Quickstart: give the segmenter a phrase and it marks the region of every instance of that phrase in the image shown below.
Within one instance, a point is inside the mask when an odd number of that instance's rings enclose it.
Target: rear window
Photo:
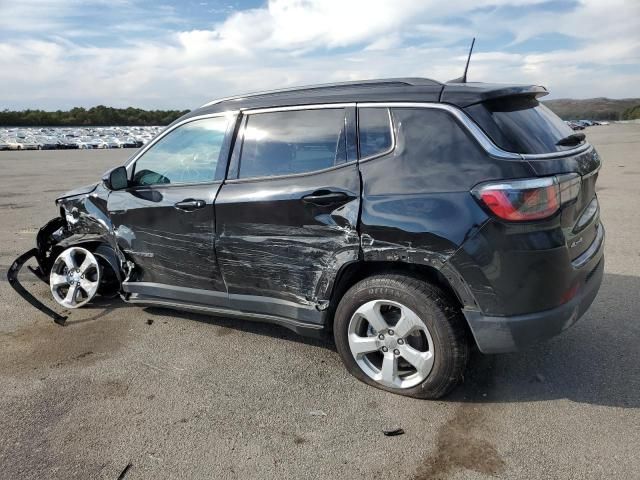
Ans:
[[[559,117],[533,97],[518,96],[489,101],[467,107],[465,110],[499,147],[507,151],[526,154],[550,153],[575,148],[578,144],[561,146],[558,142],[574,133]]]
[[[311,172],[328,168],[346,162],[345,123],[345,109],[314,109],[308,110],[262,113],[249,115],[245,129],[240,161],[240,178],[284,175]]]

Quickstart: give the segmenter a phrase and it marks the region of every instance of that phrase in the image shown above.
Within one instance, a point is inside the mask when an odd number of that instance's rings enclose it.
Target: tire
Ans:
[[[441,289],[420,279],[400,274],[381,274],[364,279],[349,289],[341,299],[334,315],[334,338],[337,349],[348,371],[364,383],[396,394],[425,399],[437,399],[449,393],[463,377],[469,353],[469,337],[465,320],[455,302]],[[358,348],[355,341],[365,340],[371,349],[374,341],[380,349],[357,357],[352,351],[352,346]],[[381,316],[387,315],[387,329],[376,328],[369,321],[369,311],[382,312]],[[406,331],[406,324],[394,323],[394,317],[410,318],[415,329],[413,334],[402,336],[401,330]],[[391,358],[396,359],[397,370],[386,369],[384,364]],[[421,371],[404,359],[405,352],[417,364],[421,366]],[[387,380],[395,375],[385,376],[384,372],[399,372],[392,384]],[[420,353],[420,359],[428,357],[431,351],[430,359],[416,362],[415,351]],[[380,325],[378,314],[372,313],[373,323]],[[403,372],[409,372],[414,368],[416,373],[412,375]],[[390,331],[397,327],[399,331]]]

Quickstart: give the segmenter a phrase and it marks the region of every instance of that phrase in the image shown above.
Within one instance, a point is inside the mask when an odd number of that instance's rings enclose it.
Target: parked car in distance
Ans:
[[[315,86],[249,95],[209,103],[177,120],[124,164],[106,173],[101,182],[65,194],[56,201],[59,214],[39,231],[36,251],[22,256],[10,270],[15,285],[20,262],[34,254],[55,300],[66,309],[84,306],[98,294],[120,294],[125,301],[275,323],[307,335],[331,333],[346,368],[362,382],[391,392],[421,398],[441,398],[462,379],[472,346],[485,353],[512,352],[552,337],[575,323],[595,299],[604,272],[604,234],[595,187],[601,160],[592,146],[538,101],[547,91],[542,86],[471,83],[442,83],[419,77]]]
[[[60,144],[59,140],[55,137],[41,136],[34,139],[37,144],[38,149],[55,149],[59,148]]]
[[[586,128],[581,124],[577,123],[573,121],[566,121],[565,123],[573,130],[583,130]]]
[[[140,148],[144,141],[135,139],[136,135],[148,142],[165,127],[153,126],[135,127],[38,127],[0,127],[0,137],[4,142],[4,146],[0,148],[17,150],[30,149],[41,149],[45,150],[54,149],[101,148]]]
[[[30,138],[18,137],[13,137],[15,138],[10,138],[6,140],[10,150],[38,150],[38,143],[34,139]]]

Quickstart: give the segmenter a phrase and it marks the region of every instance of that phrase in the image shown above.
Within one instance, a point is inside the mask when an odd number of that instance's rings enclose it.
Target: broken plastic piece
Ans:
[[[125,477],[127,473],[132,466],[132,463],[128,463],[125,467],[121,472],[117,480],[123,480]]]
[[[396,436],[401,435],[405,433],[403,429],[401,428],[393,428],[395,429],[391,429],[383,430],[383,434],[386,436]]]
[[[7,278],[11,286],[19,295],[36,308],[53,319],[56,324],[64,326],[66,321],[67,317],[60,315],[46,306],[27,291],[20,283],[18,279],[18,273],[27,261],[38,254],[38,248],[33,248],[18,257],[12,264],[7,273]]]

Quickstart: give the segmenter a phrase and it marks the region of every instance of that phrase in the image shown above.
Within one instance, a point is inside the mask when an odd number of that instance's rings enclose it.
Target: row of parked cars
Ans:
[[[118,148],[138,148],[147,143],[165,128],[158,126],[140,126],[138,127],[82,127],[72,128],[68,127],[6,128],[0,128],[0,150],[31,150],[54,149],[95,149]]]
[[[583,120],[569,120],[564,122],[573,130],[583,130],[587,127],[592,126],[607,125],[610,123],[605,121]]]

